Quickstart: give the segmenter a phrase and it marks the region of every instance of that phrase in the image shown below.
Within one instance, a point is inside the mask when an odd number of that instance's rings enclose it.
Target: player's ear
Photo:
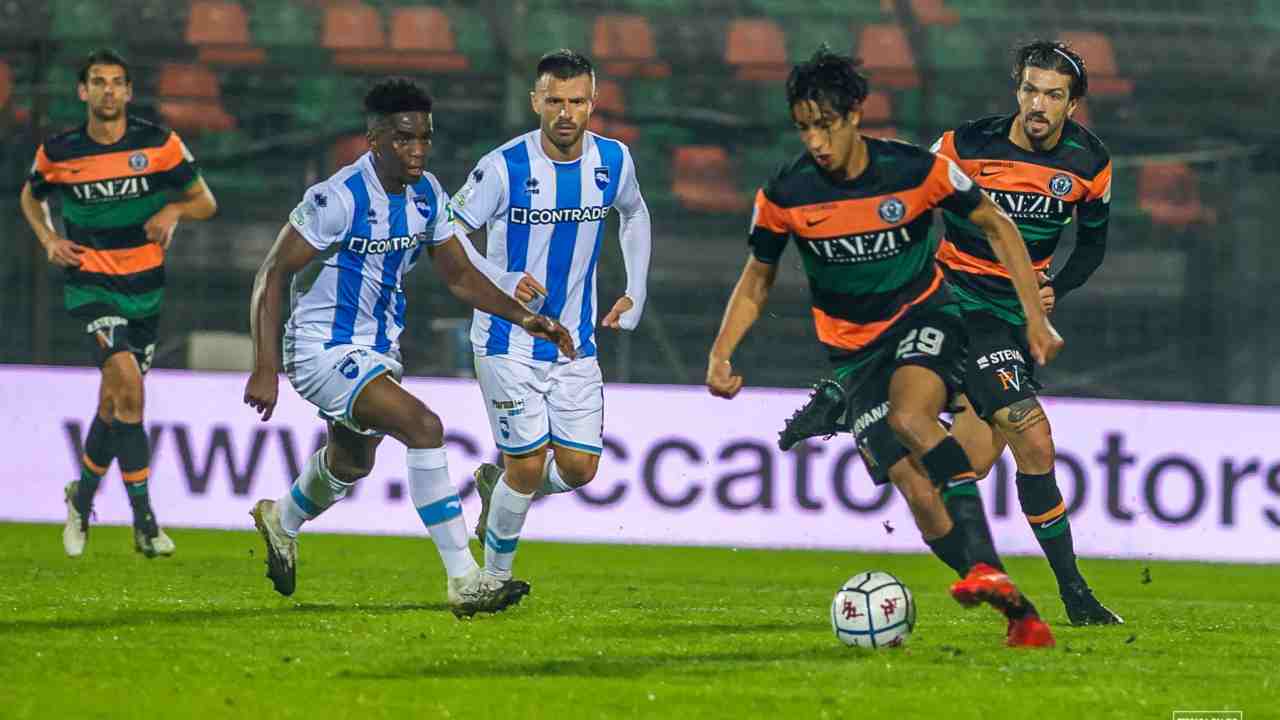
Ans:
[[[80,100],[84,102],[88,102],[88,89],[86,84],[82,82],[77,84],[77,93]]]
[[[856,129],[860,129],[862,116],[863,116],[863,108],[861,103],[860,103],[853,106],[853,107],[846,115],[845,119],[848,124]]]
[[[1079,105],[1080,100],[1077,98],[1073,98],[1068,101],[1066,112],[1066,116],[1071,119],[1077,110]]]

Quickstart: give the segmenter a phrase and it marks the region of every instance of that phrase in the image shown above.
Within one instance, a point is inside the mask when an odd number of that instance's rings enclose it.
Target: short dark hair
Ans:
[[[869,81],[859,70],[861,60],[849,56],[839,55],[823,43],[810,59],[793,66],[786,83],[787,105],[791,107],[806,101],[813,101],[820,105],[825,102],[842,117],[862,104],[869,92]]]
[[[90,52],[84,59],[81,64],[78,76],[80,84],[87,84],[89,71],[92,66],[99,65],[111,65],[118,66],[123,69],[126,82],[131,83],[130,70],[128,63],[118,52],[107,48],[101,48]]]
[[[558,79],[565,80],[584,75],[590,75],[594,81],[595,72],[593,64],[586,56],[580,53],[566,48],[562,48],[545,54],[540,58],[536,67],[535,84],[545,74],[549,74]]]
[[[409,112],[419,112],[430,113],[432,109],[432,98],[424,88],[411,79],[404,77],[390,77],[376,83],[364,96],[364,107],[370,123],[379,122],[393,114]]]
[[[1018,87],[1022,83],[1025,69],[1031,67],[1059,72],[1072,78],[1069,90],[1071,99],[1079,99],[1087,96],[1088,86],[1087,69],[1083,58],[1066,43],[1059,41],[1036,40],[1015,48],[1012,77]]]

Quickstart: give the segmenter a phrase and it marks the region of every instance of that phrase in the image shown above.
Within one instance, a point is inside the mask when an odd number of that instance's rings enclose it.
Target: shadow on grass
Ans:
[[[709,635],[748,635],[829,632],[830,622],[776,622],[753,624],[711,623],[654,623],[636,622],[618,625],[609,630],[612,635],[623,637],[663,637]]]
[[[592,656],[577,658],[519,660],[507,659],[496,665],[493,659],[470,661],[453,659],[430,665],[420,663],[370,671],[339,670],[335,676],[341,679],[374,680],[406,680],[432,678],[453,679],[491,679],[497,671],[505,678],[520,677],[528,678],[551,677],[630,678],[654,672],[677,672],[683,676],[742,671],[744,665],[790,662],[844,662],[868,660],[874,656],[874,651],[859,651],[837,646],[785,652],[738,652],[617,656]]]
[[[178,609],[171,611],[147,610],[119,612],[109,616],[69,619],[0,621],[0,637],[9,634],[77,630],[105,630],[115,628],[155,625],[160,626],[197,625],[222,621],[307,614],[347,615],[351,614],[388,615],[411,612],[448,612],[449,606],[444,603],[430,603],[426,604],[404,603],[356,605],[325,603],[298,603],[290,606],[192,609]]]

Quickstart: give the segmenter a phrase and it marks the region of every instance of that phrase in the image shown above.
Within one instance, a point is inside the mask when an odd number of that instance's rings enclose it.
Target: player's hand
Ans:
[[[620,322],[620,316],[634,307],[634,301],[628,296],[624,295],[618,299],[609,312],[602,321],[602,326],[613,329],[622,329]]]
[[[1042,306],[1046,315],[1048,315],[1052,313],[1056,304],[1056,294],[1054,289],[1050,283],[1050,279],[1044,272],[1037,272],[1037,280],[1040,287],[1039,294]]]
[[[278,375],[275,371],[255,370],[248,380],[244,394],[243,401],[261,414],[261,420],[265,422],[270,419],[278,399]]]
[[[577,355],[572,337],[567,330],[558,322],[548,317],[542,315],[530,314],[520,321],[520,327],[531,335],[552,341],[557,345],[559,351],[571,359],[576,359]]]
[[[1043,366],[1055,358],[1066,344],[1046,316],[1043,320],[1029,321],[1027,329],[1028,344],[1032,355],[1038,365]]]
[[[528,304],[539,298],[545,297],[548,293],[547,289],[535,278],[531,275],[526,273],[518,282],[515,288],[514,298],[523,303]]]
[[[731,399],[736,396],[743,386],[744,381],[742,376],[733,374],[733,369],[730,361],[709,357],[705,383],[710,393],[714,396],[726,399]]]
[[[86,251],[85,247],[57,235],[53,235],[45,245],[49,262],[59,267],[78,267],[81,263],[80,255]]]
[[[166,205],[148,220],[143,227],[148,241],[156,243],[164,250],[168,248],[182,212],[173,205]]]

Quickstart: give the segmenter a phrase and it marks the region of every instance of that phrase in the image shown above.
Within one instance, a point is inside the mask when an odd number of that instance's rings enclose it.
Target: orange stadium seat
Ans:
[[[630,146],[635,144],[639,138],[640,132],[637,127],[620,120],[610,119],[604,116],[593,114],[588,127],[591,131],[604,136],[617,139]]]
[[[1149,213],[1155,223],[1181,229],[1198,222],[1216,223],[1217,217],[1215,210],[1202,204],[1198,179],[1191,166],[1181,162],[1148,162],[1140,167],[1138,181],[1138,198],[1140,208]]]
[[[335,171],[354,162],[369,149],[366,135],[362,133],[355,133],[339,137],[330,147],[330,171]]]
[[[786,38],[783,29],[774,20],[763,18],[742,18],[731,21],[728,31],[725,56],[726,63],[737,68],[736,76],[741,81],[783,82],[790,70],[786,49]]]
[[[600,80],[597,85],[596,92],[596,98],[593,111],[619,117],[625,115],[626,106],[624,92],[619,83],[609,80]]]
[[[386,51],[387,41],[379,11],[375,8],[359,2],[340,3],[325,7],[321,46],[334,52],[333,63],[339,66],[375,69],[394,64]]]
[[[884,125],[892,120],[892,101],[889,93],[874,91],[869,93],[862,106],[863,113],[861,122],[863,126],[875,126]]]
[[[1089,95],[1104,97],[1108,96],[1125,97],[1132,93],[1134,84],[1130,78],[1121,77],[1116,63],[1113,45],[1106,35],[1096,32],[1062,32],[1059,39],[1069,44],[1085,61],[1089,77]]]
[[[945,4],[944,0],[910,0],[910,6],[912,14],[921,25],[956,25],[959,20],[959,15]]]
[[[691,210],[710,212],[744,212],[751,203],[736,189],[729,157],[725,149],[718,146],[680,146],[675,149],[674,160],[674,174],[672,191],[682,205]]]
[[[157,84],[157,92],[160,97],[157,106],[158,112],[170,126],[177,130],[198,132],[231,130],[236,127],[236,120],[226,111],[221,102],[218,78],[207,66],[169,63],[162,66]]]
[[[12,94],[12,89],[13,77],[12,70],[6,61],[0,58],[0,110],[5,109]]]
[[[1076,111],[1072,116],[1072,120],[1081,125],[1088,127],[1091,123],[1091,116],[1087,99],[1086,98],[1078,103]]]
[[[196,0],[191,4],[186,32],[187,43],[198,48],[198,60],[203,63],[231,64],[235,65],[262,64],[266,58],[264,49],[252,47],[249,30],[248,19],[243,7],[237,2],[225,2],[213,0]]]
[[[592,53],[599,63],[604,74],[622,77],[664,78],[670,76],[670,65],[657,59],[653,30],[647,18],[642,15],[628,14],[606,14],[597,17],[594,24],[592,42]]]
[[[398,51],[397,62],[408,68],[424,71],[451,72],[466,70],[468,66],[467,58],[458,51],[448,15],[439,7],[400,7],[393,10],[389,21],[391,50]]]
[[[873,86],[900,89],[917,88],[920,82],[910,44],[902,28],[892,24],[874,24],[863,27],[858,36],[857,52],[864,62]]]

